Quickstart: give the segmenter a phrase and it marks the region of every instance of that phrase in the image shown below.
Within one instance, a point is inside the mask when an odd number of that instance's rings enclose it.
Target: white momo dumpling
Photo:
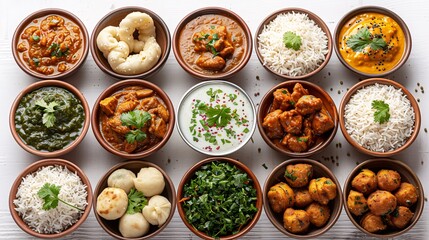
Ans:
[[[161,172],[157,169],[153,167],[148,167],[146,168],[142,168],[137,175],[137,178],[134,179],[134,184],[136,189],[144,194],[145,197],[150,197],[155,195],[160,194],[164,191],[165,183],[164,178]]]
[[[159,195],[154,195],[156,196],[151,197],[149,201],[148,200],[148,205],[143,208],[143,214],[146,220],[151,224],[160,226],[165,223],[170,213],[171,208],[171,204],[168,199],[164,197]]]
[[[124,215],[120,218],[119,225],[119,230],[123,237],[129,237],[131,238],[140,237],[146,234],[149,230],[150,226],[148,221],[144,218],[142,213],[138,212],[140,213],[128,214],[128,213]]]
[[[128,197],[124,190],[119,188],[113,188],[107,187],[109,188],[105,188],[97,198],[97,203],[96,210],[98,214],[102,217],[107,220],[114,220],[120,218],[126,212],[128,204]]]
[[[131,188],[135,187],[134,186],[134,180],[136,176],[132,171],[125,169],[117,169],[109,175],[107,182],[109,187],[114,187],[123,189],[127,194],[130,192]]]

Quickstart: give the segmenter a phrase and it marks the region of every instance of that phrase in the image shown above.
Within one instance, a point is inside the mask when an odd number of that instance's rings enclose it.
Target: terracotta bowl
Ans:
[[[335,51],[336,54],[341,63],[350,70],[358,74],[368,77],[380,77],[388,75],[394,72],[400,68],[407,60],[410,54],[412,46],[412,41],[410,32],[406,24],[397,14],[390,10],[379,6],[364,6],[352,10],[340,19],[334,31]],[[347,61],[343,59],[342,55],[340,54],[339,47],[340,41],[339,37],[341,30],[346,23],[352,18],[359,14],[367,13],[370,12],[383,14],[390,17],[395,20],[404,32],[405,40],[405,49],[403,54],[400,60],[395,67],[388,71],[381,73],[377,74],[367,73],[356,69],[347,63]]]
[[[292,80],[305,79],[310,77],[321,71],[328,63],[331,57],[332,53],[332,48],[333,43],[331,33],[328,27],[324,21],[318,16],[312,12],[305,9],[299,8],[285,8],[276,11],[265,18],[260,24],[256,31],[255,38],[254,38],[256,54],[260,62],[264,67],[265,69],[279,77],[285,79]],[[278,15],[282,14],[293,13],[291,12],[297,13],[306,14],[309,19],[313,20],[318,27],[322,29],[322,30],[326,35],[328,40],[327,47],[328,51],[325,56],[325,60],[320,64],[320,66],[311,72],[300,76],[290,76],[285,74],[281,74],[275,71],[265,64],[264,65],[264,60],[259,48],[259,36],[263,31],[265,26],[275,19]]]
[[[412,229],[422,215],[424,206],[424,194],[423,187],[416,173],[407,165],[401,161],[387,158],[379,158],[375,159],[371,159],[363,162],[354,168],[348,176],[344,184],[344,190],[343,195],[344,207],[347,214],[352,223],[361,231],[373,237],[380,238],[394,238]],[[414,214],[414,215],[407,227],[401,230],[395,230],[391,229],[376,233],[371,233],[360,226],[360,218],[351,213],[347,206],[347,200],[349,192],[352,188],[351,183],[354,178],[360,173],[362,169],[368,169],[373,171],[376,175],[379,170],[383,169],[396,170],[401,176],[401,182],[407,182],[415,186],[419,194],[418,200],[410,209]]]
[[[30,165],[21,172],[16,179],[13,184],[10,191],[9,198],[9,209],[13,219],[20,228],[27,233],[35,237],[47,239],[58,238],[64,237],[79,228],[79,227],[87,218],[91,210],[93,194],[92,193],[92,188],[89,180],[83,171],[76,165],[66,160],[60,159],[43,159],[45,160],[40,160]],[[85,209],[84,212],[79,220],[71,226],[62,232],[53,234],[45,234],[39,233],[33,230],[26,224],[18,213],[15,209],[15,205],[13,202],[15,199],[21,182],[24,177],[37,171],[39,168],[47,166],[53,166],[57,165],[65,167],[72,172],[76,173],[87,187],[87,202],[88,204]]]
[[[260,103],[257,115],[257,121],[258,127],[262,137],[267,144],[272,148],[288,156],[293,157],[307,157],[317,153],[327,147],[334,138],[337,131],[338,125],[338,115],[335,103],[334,102],[327,92],[317,85],[307,81],[299,80],[292,81],[283,82],[277,85],[272,88],[265,94]],[[273,94],[276,89],[282,88],[286,88],[292,93],[293,88],[296,83],[300,83],[303,87],[309,91],[309,94],[313,95],[323,101],[323,105],[331,117],[334,123],[334,128],[321,136],[314,146],[305,152],[296,153],[291,151],[284,147],[282,147],[273,140],[269,138],[264,129],[262,125],[265,117],[268,113],[270,109],[273,102]]]
[[[194,11],[185,16],[179,23],[176,28],[173,37],[173,51],[177,61],[182,68],[191,75],[196,78],[203,80],[228,79],[243,69],[249,60],[251,56],[252,52],[252,36],[250,30],[247,25],[245,21],[238,15],[232,11],[224,8],[218,7],[204,7],[206,8],[201,8]],[[201,16],[211,14],[220,15],[228,18],[234,21],[244,32],[244,39],[246,42],[246,44],[242,59],[237,65],[228,70],[224,72],[204,72],[193,67],[185,60],[182,52],[179,47],[183,44],[180,40],[183,30],[187,28],[187,24],[191,21]]]
[[[349,89],[342,99],[339,107],[340,123],[340,127],[343,134],[347,141],[354,147],[361,152],[371,156],[380,157],[387,157],[398,154],[403,151],[407,148],[414,142],[418,135],[420,129],[421,121],[421,116],[418,104],[413,96],[405,87],[398,83],[394,81],[388,79],[378,78],[372,78],[359,82]],[[405,144],[398,148],[392,151],[384,152],[378,152],[372,151],[360,145],[347,131],[345,124],[345,107],[348,103],[350,99],[358,90],[370,85],[374,85],[376,83],[386,85],[390,85],[397,89],[401,89],[403,93],[407,97],[411,104],[411,106],[414,110],[415,117],[414,130],[412,134],[405,143]]]
[[[146,8],[134,6],[130,6],[128,7],[119,8],[110,12],[101,19],[96,25],[92,33],[90,45],[91,53],[95,62],[100,69],[106,73],[116,78],[123,79],[133,79],[137,78],[142,79],[148,78],[154,75],[162,69],[166,62],[170,53],[171,41],[170,33],[167,25],[160,16],[159,16],[154,12]],[[117,73],[112,69],[107,60],[103,55],[103,53],[98,49],[96,41],[98,35],[106,26],[119,26],[119,24],[128,14],[137,11],[147,13],[153,19],[156,30],[156,40],[161,48],[161,55],[157,63],[149,70],[140,74],[128,75]]]
[[[76,72],[81,67],[85,60],[88,54],[89,50],[89,37],[85,26],[79,18],[73,14],[67,11],[62,9],[52,8],[47,8],[34,12],[25,18],[17,27],[14,33],[12,40],[12,52],[15,60],[19,67],[26,73],[31,76],[35,78],[44,79],[62,79],[66,77],[70,76]],[[21,39],[21,35],[28,26],[34,20],[38,18],[45,17],[50,15],[58,15],[71,21],[79,27],[81,31],[83,40],[82,47],[82,51],[79,59],[71,68],[67,70],[62,73],[55,73],[51,75],[46,75],[33,70],[29,68],[27,64],[23,59],[17,48],[18,44]]]
[[[328,231],[336,222],[341,214],[343,203],[341,187],[336,177],[331,170],[321,163],[311,159],[290,159],[283,162],[273,169],[266,179],[263,191],[264,203],[264,209],[266,214],[273,225],[281,232],[291,238],[312,239],[321,235]],[[267,195],[271,187],[280,182],[286,182],[284,175],[286,170],[287,165],[299,164],[309,164],[313,166],[313,179],[321,177],[326,177],[331,179],[336,184],[337,190],[337,195],[334,200],[329,201],[328,205],[331,211],[329,220],[327,222],[322,228],[317,228],[311,225],[307,232],[303,234],[295,234],[286,230],[283,225],[283,213],[280,214],[273,211],[269,203]]]
[[[134,160],[136,161],[127,161],[117,164],[111,168],[102,176],[97,185],[94,191],[93,206],[94,213],[97,220],[101,227],[109,234],[113,237],[124,240],[129,239],[137,239],[141,240],[145,239],[149,239],[155,236],[164,230],[169,223],[173,217],[175,211],[176,205],[176,197],[175,188],[173,183],[169,176],[162,168],[155,164],[149,162]],[[149,230],[147,234],[139,238],[128,238],[122,236],[119,230],[119,220],[107,220],[103,218],[98,215],[96,210],[97,202],[97,198],[104,189],[108,187],[107,182],[109,175],[116,170],[122,168],[127,169],[133,172],[137,175],[141,168],[145,167],[153,167],[160,171],[164,175],[165,185],[164,191],[160,195],[164,196],[170,201],[171,205],[171,209],[168,217],[165,223],[160,227],[151,225]]]
[[[104,148],[111,153],[123,158],[132,159],[139,159],[147,156],[154,153],[163,147],[167,142],[171,136],[174,128],[175,120],[174,108],[170,99],[166,93],[162,89],[156,85],[150,82],[144,80],[136,79],[131,79],[119,82],[110,86],[101,93],[95,102],[92,113],[91,118],[92,129],[95,136],[100,145]],[[130,87],[131,86],[138,86],[147,88],[151,89],[162,99],[166,106],[169,111],[170,115],[166,133],[163,139],[159,142],[148,149],[135,153],[129,153],[122,151],[120,151],[113,147],[104,137],[101,131],[101,128],[99,116],[101,110],[99,105],[100,101],[110,96],[114,93],[126,87]]]
[[[262,211],[263,200],[261,188],[259,182],[257,178],[251,170],[244,164],[234,159],[225,157],[211,157],[198,162],[188,170],[182,178],[178,188],[177,197],[178,200],[177,205],[178,211],[181,218],[184,223],[189,229],[189,230],[195,234],[199,237],[205,239],[215,239],[209,236],[205,233],[196,229],[188,222],[185,211],[180,200],[184,197],[184,188],[185,184],[189,182],[195,176],[195,172],[199,170],[203,166],[210,163],[215,161],[228,163],[235,166],[247,174],[249,178],[251,178],[253,182],[253,186],[256,190],[257,201],[256,202],[256,207],[258,210],[253,217],[253,219],[241,228],[239,232],[235,234],[221,237],[217,239],[228,240],[237,239],[241,237],[252,229],[258,221]]]
[[[88,104],[85,98],[81,92],[76,88],[72,85],[63,81],[57,80],[43,80],[32,84],[27,87],[19,93],[12,105],[9,116],[9,124],[12,135],[17,143],[25,150],[30,153],[46,158],[55,157],[68,153],[77,147],[84,138],[89,128],[90,122],[90,112]],[[84,109],[85,118],[82,129],[79,136],[72,142],[68,145],[63,148],[63,149],[50,152],[46,151],[38,150],[24,142],[22,138],[18,134],[16,128],[15,115],[21,100],[25,95],[40,88],[45,87],[52,87],[52,86],[66,89],[73,94],[76,98],[80,100],[82,105]]]

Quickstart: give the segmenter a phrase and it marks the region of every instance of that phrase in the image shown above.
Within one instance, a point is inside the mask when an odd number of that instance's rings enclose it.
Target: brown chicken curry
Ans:
[[[115,149],[129,153],[136,153],[147,149],[153,146],[162,140],[167,132],[170,115],[169,111],[163,101],[153,90],[141,87],[136,86],[125,88],[100,101],[100,123],[103,136]]]
[[[300,83],[296,83],[292,92],[286,88],[277,89],[273,94],[273,102],[270,109],[263,122],[264,129],[268,137],[273,140],[275,144],[292,152],[305,152],[322,141],[325,134],[334,128],[334,123],[330,115],[324,107],[321,99],[311,95],[308,90],[303,87]]]

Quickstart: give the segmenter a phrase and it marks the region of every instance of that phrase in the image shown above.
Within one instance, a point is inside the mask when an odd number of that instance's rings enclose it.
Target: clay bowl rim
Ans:
[[[171,37],[170,32],[167,25],[161,17],[157,14],[151,10],[142,7],[136,6],[129,6],[125,7],[121,7],[111,11],[102,17],[97,23],[94,27],[91,35],[90,42],[90,46],[91,54],[97,66],[104,72],[108,74],[113,77],[120,79],[140,79],[147,78],[151,77],[160,71],[166,63],[170,53],[171,45]],[[108,63],[106,65],[101,62],[100,57],[104,58],[103,54],[100,51],[97,46],[96,41],[98,34],[102,29],[100,29],[102,25],[105,25],[109,18],[116,15],[122,15],[124,12],[124,18],[126,15],[125,13],[130,13],[136,11],[138,11],[149,14],[155,23],[158,23],[161,27],[160,32],[165,33],[166,43],[166,47],[164,50],[160,44],[161,50],[161,55],[156,64],[149,70],[139,74],[125,75],[114,72]],[[157,37],[158,40],[158,34]]]
[[[228,157],[224,157],[219,156],[213,157],[206,158],[200,161],[195,164],[189,169],[186,172],[183,176],[178,187],[177,194],[177,208],[179,215],[183,222],[189,230],[199,237],[205,239],[215,239],[209,236],[202,232],[194,228],[187,220],[183,209],[180,200],[182,198],[184,185],[192,178],[195,172],[201,168],[201,166],[205,165],[214,161],[225,162],[234,165],[238,168],[244,172],[253,180],[254,184],[254,188],[256,189],[257,199],[256,206],[258,210],[255,214],[251,222],[250,222],[241,230],[237,234],[220,237],[220,240],[229,240],[236,239],[243,236],[248,232],[255,226],[259,219],[262,212],[263,205],[263,196],[261,187],[257,178],[250,168],[243,163]]]
[[[338,58],[343,65],[350,70],[355,73],[368,77],[372,78],[377,77],[382,77],[390,74],[394,72],[403,66],[407,60],[411,52],[412,46],[412,39],[411,34],[405,22],[401,17],[391,10],[383,7],[370,5],[356,8],[346,13],[338,22],[335,28],[334,33],[334,46],[335,52]],[[380,13],[390,17],[396,21],[403,31],[405,36],[406,46],[403,54],[400,61],[396,65],[395,67],[388,71],[378,74],[365,73],[356,69],[351,66],[344,60],[339,51],[338,41],[340,32],[345,23],[350,19],[358,14],[363,13],[370,13],[368,12]]]
[[[308,157],[317,153],[321,151],[327,147],[332,141],[335,137],[338,128],[339,122],[339,117],[337,109],[335,103],[328,93],[324,89],[313,83],[303,80],[292,80],[288,81],[282,82],[276,85],[269,90],[267,92],[263,97],[260,102],[257,114],[257,123],[259,131],[264,141],[273,149],[286,155],[290,157],[296,158],[303,157]],[[262,112],[262,106],[266,105],[268,100],[269,102],[268,109],[272,103],[272,95],[275,90],[284,87],[289,86],[291,90],[296,83],[300,83],[306,90],[310,86],[311,88],[316,89],[318,94],[323,95],[326,100],[327,100],[326,105],[324,102],[324,106],[329,105],[334,112],[334,116],[330,116],[334,119],[334,128],[330,131],[332,131],[328,138],[322,143],[312,147],[309,151],[305,152],[297,153],[286,150],[278,147],[274,143],[267,135],[262,125],[264,117],[266,116],[266,111]],[[310,94],[315,95],[311,91]]]
[[[173,182],[167,173],[159,166],[153,163],[145,161],[137,160],[130,160],[128,161],[124,161],[113,166],[105,173],[101,177],[98,182],[94,191],[93,205],[92,205],[95,217],[98,223],[104,230],[106,232],[113,237],[118,239],[125,240],[131,239],[142,240],[151,238],[163,231],[164,228],[169,224],[173,217],[175,212],[176,204],[176,194],[175,187]],[[165,196],[171,203],[171,208],[169,216],[164,224],[155,231],[141,237],[135,238],[129,238],[115,233],[108,228],[104,222],[105,221],[113,221],[111,220],[106,220],[97,214],[96,208],[98,195],[103,191],[102,187],[107,186],[107,180],[110,174],[116,170],[122,168],[129,169],[126,167],[130,165],[138,165],[142,168],[147,167],[153,167],[160,171],[164,177],[166,183],[164,191],[171,191],[171,199]],[[137,175],[138,171],[134,173]],[[119,224],[118,226],[118,232],[119,230]]]
[[[38,238],[50,239],[63,237],[69,234],[78,229],[81,224],[87,219],[91,210],[93,195],[91,184],[88,178],[85,174],[82,169],[75,164],[69,161],[63,159],[55,158],[50,159],[43,159],[33,163],[26,167],[17,177],[13,183],[9,195],[9,210],[14,221],[22,230],[31,235]],[[65,166],[72,172],[76,172],[80,178],[82,182],[87,186],[87,205],[84,212],[79,220],[67,229],[60,233],[50,234],[46,234],[38,233],[29,228],[15,210],[15,206],[13,202],[16,196],[17,192],[22,180],[22,178],[36,171],[41,167],[47,166],[51,166],[53,165],[58,165]]]
[[[391,238],[399,236],[413,228],[416,223],[417,223],[423,212],[424,206],[424,192],[423,187],[418,177],[410,167],[402,161],[388,158],[372,158],[365,161],[354,167],[347,177],[345,182],[342,195],[344,203],[344,208],[347,215],[350,220],[356,228],[372,237],[383,238]],[[358,222],[356,222],[354,215],[352,215],[347,206],[347,200],[348,192],[352,189],[351,182],[356,175],[363,169],[367,168],[371,170],[378,169],[389,169],[394,170],[400,173],[402,179],[404,176],[402,172],[407,172],[411,177],[412,182],[407,178],[407,182],[412,183],[418,188],[419,192],[418,202],[416,204],[416,211],[413,217],[414,220],[405,228],[396,232],[385,234],[381,234],[371,233],[362,228]],[[375,165],[381,164],[381,163],[389,165],[387,166],[383,165],[382,167],[369,167]],[[389,166],[394,166],[395,169]]]
[[[403,86],[399,83],[392,80],[381,78],[370,78],[357,83],[349,89],[343,97],[340,103],[339,108],[339,114],[340,118],[339,121],[341,130],[343,135],[346,139],[354,148],[363,153],[371,156],[378,157],[389,157],[398,154],[408,148],[416,139],[418,135],[421,125],[421,115],[419,107],[417,102],[411,93]],[[415,115],[414,130],[412,134],[408,139],[404,145],[392,151],[386,152],[377,152],[369,150],[358,144],[347,132],[345,126],[345,122],[344,117],[345,107],[349,101],[352,96],[356,93],[356,91],[370,85],[374,85],[376,83],[386,85],[391,85],[397,89],[401,89],[403,93],[407,97],[410,102],[411,106],[414,110]]]
[[[244,20],[236,13],[231,10],[225,8],[212,6],[210,7],[205,7],[197,9],[186,15],[177,25],[173,35],[173,51],[176,59],[180,66],[189,74],[198,79],[203,80],[229,79],[234,75],[243,69],[247,64],[251,57],[252,53],[253,45],[252,38],[252,34],[248,26]],[[236,22],[243,30],[247,39],[247,45],[245,55],[240,63],[232,69],[227,72],[218,74],[208,75],[197,71],[191,68],[183,59],[180,52],[179,43],[181,31],[190,21],[200,16],[212,14],[225,16]]]
[[[16,142],[26,151],[32,154],[46,158],[57,157],[68,153],[77,147],[82,141],[85,137],[88,131],[90,123],[90,109],[85,97],[77,88],[70,84],[66,82],[59,80],[42,80],[29,85],[24,88],[18,95],[15,99],[11,107],[9,115],[9,127],[12,135]],[[85,118],[81,132],[79,136],[72,142],[68,145],[63,148],[63,149],[51,152],[43,151],[38,150],[26,144],[21,138],[18,134],[16,130],[15,117],[16,111],[22,98],[27,94],[43,87],[50,87],[50,86],[62,88],[67,90],[73,94],[76,98],[80,100],[82,105],[84,109]]]
[[[328,27],[324,21],[320,17],[314,13],[306,9],[292,7],[294,8],[284,8],[271,13],[266,17],[262,21],[257,28],[255,33],[254,40],[255,51],[258,59],[261,64],[266,70],[279,77],[286,80],[294,80],[307,79],[321,71],[328,63],[332,55],[333,49],[333,41],[331,33]],[[303,75],[299,76],[290,76],[283,74],[278,73],[274,71],[264,64],[263,58],[259,50],[259,44],[258,37],[263,30],[265,26],[273,20],[279,15],[283,13],[288,13],[291,12],[295,12],[300,13],[307,14],[309,18],[315,22],[319,28],[321,28],[325,33],[328,39],[327,48],[329,52],[325,55],[325,59],[321,65],[313,71]]]
[[[263,192],[264,202],[264,210],[268,218],[273,225],[281,232],[289,237],[296,238],[305,239],[309,239],[317,237],[325,233],[334,226],[341,214],[343,206],[342,190],[339,182],[332,170],[331,170],[323,164],[315,160],[307,158],[296,158],[294,159],[290,159],[283,162],[278,165],[270,172],[265,181],[264,186]],[[299,163],[303,163],[312,165],[322,169],[321,176],[328,177],[333,180],[337,187],[337,195],[334,201],[338,201],[338,209],[331,209],[334,214],[331,214],[330,219],[327,224],[320,228],[315,229],[316,233],[296,234],[289,232],[283,227],[283,223],[278,222],[271,210],[270,207],[267,195],[267,193],[272,186],[268,186],[268,182],[279,172],[284,172],[287,165],[293,164],[297,164]]]
[[[254,104],[250,97],[246,92],[246,91],[237,85],[228,81],[220,80],[208,80],[196,84],[187,90],[181,98],[178,105],[177,110],[177,116],[178,120],[176,123],[179,134],[185,143],[190,147],[196,151],[206,155],[215,157],[216,156],[223,156],[231,154],[239,150],[246,145],[253,135],[255,131],[256,127],[256,117],[257,119],[256,109]],[[195,146],[191,141],[187,139],[181,128],[180,123],[180,115],[179,111],[184,107],[182,105],[184,100],[188,98],[190,94],[202,87],[206,85],[228,85],[236,89],[242,93],[249,102],[251,106],[254,119],[252,127],[250,128],[246,139],[234,148],[228,151],[219,153],[215,152],[206,151]],[[189,129],[186,126],[185,129]]]
[[[27,74],[35,78],[40,79],[46,79],[50,80],[66,78],[78,71],[85,61],[88,55],[89,49],[89,36],[86,28],[84,24],[77,16],[70,12],[66,10],[58,8],[46,8],[31,13],[20,22],[15,31],[12,38],[12,53],[15,61],[20,68]],[[18,53],[17,46],[20,39],[20,35],[32,20],[42,17],[48,16],[49,15],[59,15],[62,17],[68,18],[70,20],[75,24],[79,26],[82,34],[83,44],[83,48],[82,55],[77,63],[73,65],[73,67],[65,72],[53,75],[45,75],[32,70],[22,61]]]
[[[169,97],[165,91],[160,87],[151,82],[145,80],[139,79],[128,79],[116,83],[106,88],[99,96],[96,100],[94,104],[91,116],[91,121],[92,129],[96,139],[103,148],[109,152],[120,157],[128,159],[139,159],[151,155],[159,150],[167,143],[173,132],[175,124],[175,113],[173,105]],[[169,111],[170,116],[168,129],[166,134],[162,140],[150,148],[140,152],[131,154],[124,152],[118,150],[111,146],[104,138],[100,130],[99,119],[98,120],[100,108],[99,104],[101,100],[124,88],[130,86],[140,86],[151,89],[158,94],[158,95],[164,102],[166,106]]]

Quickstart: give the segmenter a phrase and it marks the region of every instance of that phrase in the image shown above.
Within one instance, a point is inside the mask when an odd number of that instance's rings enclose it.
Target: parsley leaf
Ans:
[[[381,100],[374,100],[372,103],[372,109],[373,109],[377,110],[374,113],[374,121],[379,123],[382,124],[388,121],[390,117],[389,109],[389,105],[383,101]]]
[[[126,213],[128,214],[132,214],[142,212],[143,209],[148,203],[147,199],[145,198],[143,193],[139,191],[134,188],[133,187],[128,195],[128,205]]]
[[[135,141],[140,142],[146,139],[147,135],[145,135],[147,134],[140,129],[152,118],[150,113],[140,110],[134,110],[124,113],[122,113],[120,117],[121,122],[123,126],[127,126],[131,128],[136,128],[134,129],[133,129],[125,135],[126,141],[132,145]]]
[[[387,44],[384,39],[379,36],[375,36],[371,34],[367,27],[361,28],[357,33],[353,35],[348,39],[346,43],[348,47],[352,48],[353,51],[358,52],[363,52],[365,48],[369,45],[372,50],[376,50],[383,49],[387,46]]]
[[[48,128],[49,128],[53,127],[56,120],[55,114],[54,114],[56,105],[57,106],[59,106],[59,104],[54,101],[47,104],[44,99],[40,99],[35,102],[36,107],[37,106],[38,106],[43,109],[44,115],[43,113],[42,119],[42,123]]]
[[[295,51],[299,50],[302,44],[302,40],[300,36],[290,31],[288,31],[283,34],[283,42],[287,48],[292,49],[296,50]]]
[[[54,184],[45,183],[41,189],[37,192],[37,194],[40,198],[44,200],[43,209],[44,210],[49,210],[57,207],[59,202],[61,202],[80,211],[84,211],[84,210],[74,206],[58,198],[59,193],[61,189],[61,186],[58,186]]]
[[[227,126],[230,121],[232,117],[231,114],[231,110],[229,107],[225,107],[218,105],[214,106],[216,107],[209,107],[206,112],[207,118],[208,116],[207,123],[210,127],[215,125],[218,127],[223,127]]]

